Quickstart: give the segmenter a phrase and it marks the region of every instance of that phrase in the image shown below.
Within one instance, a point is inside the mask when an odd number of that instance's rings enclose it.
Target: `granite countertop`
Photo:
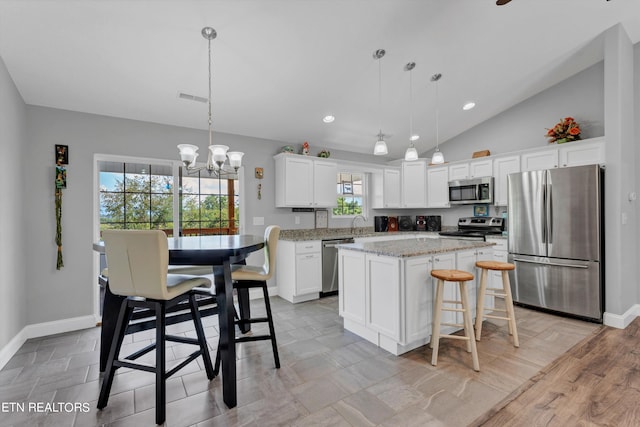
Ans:
[[[417,234],[422,234],[434,236],[439,236],[438,232],[412,231],[400,231],[388,233],[384,232],[375,232],[373,227],[360,227],[353,230],[350,228],[335,228],[313,229],[297,229],[281,230],[279,239],[289,241],[300,241],[319,240],[366,237],[377,237],[391,235],[398,235],[406,234],[411,237]]]
[[[351,250],[372,253],[379,255],[397,257],[403,258],[430,255],[441,253],[446,253],[484,247],[492,246],[496,244],[480,241],[449,239],[444,239],[422,238],[418,237],[401,240],[384,241],[380,242],[344,244],[337,246],[341,249]]]

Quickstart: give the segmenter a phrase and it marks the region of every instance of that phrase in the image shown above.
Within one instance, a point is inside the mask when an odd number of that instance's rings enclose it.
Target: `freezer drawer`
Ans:
[[[514,271],[510,271],[510,279],[514,301],[529,305],[548,309],[601,321],[602,315],[603,303],[600,268],[599,262],[594,262],[509,254],[509,262],[514,263],[516,267]]]

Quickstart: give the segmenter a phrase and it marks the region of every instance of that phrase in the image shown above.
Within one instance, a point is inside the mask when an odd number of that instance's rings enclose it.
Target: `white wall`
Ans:
[[[25,239],[28,222],[24,221],[24,198],[27,188],[24,181],[26,160],[25,152],[26,138],[26,116],[25,105],[10,76],[1,57],[0,60],[0,151],[4,155],[2,171],[2,188],[0,192],[0,351],[27,325],[27,317],[25,263],[27,253]],[[38,240],[33,244],[41,244]],[[31,266],[37,268],[37,263]]]

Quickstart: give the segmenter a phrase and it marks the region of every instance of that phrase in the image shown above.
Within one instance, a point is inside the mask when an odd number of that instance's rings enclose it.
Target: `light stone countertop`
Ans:
[[[390,235],[399,235],[406,234],[412,237],[416,234],[423,234],[426,236],[439,237],[438,232],[414,231],[380,232],[374,232],[374,227],[362,227],[352,230],[349,228],[335,228],[313,229],[295,229],[281,230],[279,240],[294,241],[325,240],[332,239],[368,237],[378,237]]]
[[[338,245],[338,249],[344,249],[377,254],[378,255],[396,257],[402,258],[407,257],[413,257],[460,251],[483,247],[488,247],[496,244],[480,241],[449,239],[444,239],[422,238],[418,237],[401,240],[397,240],[377,242],[344,244]]]

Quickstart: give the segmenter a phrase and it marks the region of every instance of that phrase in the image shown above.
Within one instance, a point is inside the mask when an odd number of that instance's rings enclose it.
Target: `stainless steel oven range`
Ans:
[[[490,235],[501,235],[504,228],[504,222],[503,218],[497,217],[464,217],[458,219],[458,230],[452,231],[442,231],[439,233],[441,237],[446,238],[469,240],[485,240],[485,236]]]

